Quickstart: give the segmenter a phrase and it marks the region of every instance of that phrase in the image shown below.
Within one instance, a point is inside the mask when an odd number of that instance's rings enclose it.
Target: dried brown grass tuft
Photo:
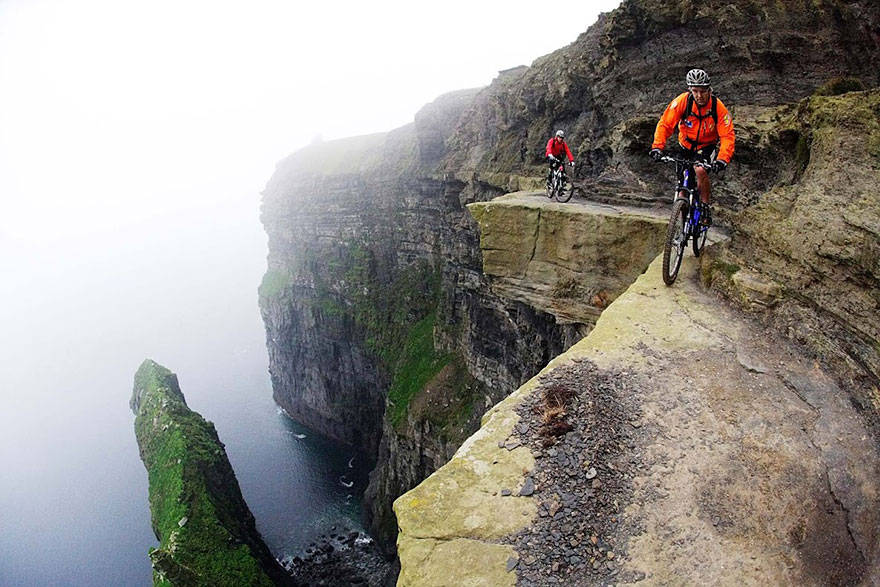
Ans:
[[[571,387],[555,384],[545,388],[542,401],[535,405],[541,416],[542,424],[539,431],[542,438],[542,445],[546,447],[555,443],[559,437],[573,429],[566,419],[567,413],[566,409],[575,395],[574,391]]]

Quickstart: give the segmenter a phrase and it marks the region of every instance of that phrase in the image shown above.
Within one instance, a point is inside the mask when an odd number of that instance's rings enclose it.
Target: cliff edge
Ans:
[[[795,346],[762,329],[760,325],[710,295],[700,285],[697,259],[687,257],[674,288],[665,287],[660,276],[660,259],[601,314],[592,332],[484,416],[482,428],[465,442],[450,462],[393,504],[399,523],[400,585],[528,585],[624,583],[767,584],[876,584],[880,577],[880,454],[867,426],[833,376]]]
[[[877,184],[877,105],[880,53],[880,4],[869,0],[784,1],[771,4],[749,0],[674,1],[625,0],[572,43],[525,66],[503,72],[486,88],[443,95],[416,115],[413,123],[386,133],[313,145],[280,162],[263,195],[262,219],[269,237],[268,271],[259,291],[275,399],[292,417],[323,433],[366,448],[378,458],[366,498],[373,536],[392,550],[397,530],[390,502],[445,463],[478,424],[480,416],[590,331],[597,317],[650,263],[660,220],[646,221],[668,205],[671,172],[646,157],[659,113],[682,88],[687,69],[704,66],[712,74],[715,91],[731,109],[737,134],[737,150],[724,181],[713,183],[714,218],[732,237],[701,266],[703,282],[758,318],[767,328],[796,341],[830,370],[861,412],[874,439],[880,438],[880,349]],[[533,197],[480,218],[479,204],[508,193],[539,188],[545,171],[543,146],[556,128],[564,128],[577,158],[577,192],[568,206],[642,206],[641,217],[628,227],[600,212],[577,227],[551,223],[558,208]]]
[[[156,585],[296,585],[293,580],[276,561],[256,529],[254,519],[243,498],[236,478],[214,426],[189,409],[179,387],[176,375],[151,360],[145,360],[136,372],[130,406],[136,416],[135,429],[141,457],[148,472],[150,504],[153,530],[160,543],[150,554]]]

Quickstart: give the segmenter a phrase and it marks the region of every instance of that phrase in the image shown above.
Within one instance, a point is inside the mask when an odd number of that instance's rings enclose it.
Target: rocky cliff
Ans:
[[[425,108],[414,124],[390,133],[311,147],[281,163],[264,193],[263,220],[270,237],[269,270],[259,290],[276,401],[293,417],[336,438],[368,447],[379,461],[368,492],[376,534],[392,547],[397,527],[390,509],[392,500],[446,461],[461,441],[475,429],[481,413],[535,373],[550,358],[577,340],[597,311],[560,324],[553,315],[522,301],[497,295],[482,272],[478,230],[464,204],[501,194],[500,189],[479,180],[465,182],[430,172],[440,163],[434,157],[438,138],[451,130],[449,109],[461,108],[462,94],[455,94]],[[340,159],[356,165],[351,170],[333,167]]]
[[[724,182],[716,185],[717,216],[733,236],[705,267],[705,281],[806,343],[821,360],[835,364],[870,425],[876,426],[878,365],[877,209],[876,87],[880,78],[880,7],[869,1],[710,2],[627,0],[568,46],[525,67],[504,72],[486,89],[452,93],[423,108],[411,125],[387,133],[314,145],[280,162],[264,193],[262,218],[269,236],[269,269],[259,290],[276,401],[297,419],[332,436],[370,448],[379,460],[367,495],[378,537],[391,544],[396,528],[389,503],[443,463],[477,425],[479,416],[589,331],[597,316],[649,264],[657,213],[629,214],[627,206],[662,206],[670,170],[651,166],[645,156],[659,111],[680,89],[685,72],[696,65],[710,69],[718,95],[731,107],[738,135],[737,154]],[[578,202],[611,205],[614,215],[590,214],[576,226],[537,196],[518,196],[508,209],[483,210],[479,204],[507,192],[541,185],[543,144],[557,126],[565,128],[580,162]],[[770,301],[742,295],[743,285],[769,293]],[[834,170],[834,153],[846,153],[846,170]],[[847,213],[829,220],[828,209],[846,205]],[[833,295],[839,283],[847,283],[845,296]]]
[[[130,406],[136,416],[135,428],[140,454],[148,473],[153,531],[161,544],[150,552],[156,585],[297,585],[274,558],[256,529],[254,519],[242,497],[238,483],[223,446],[213,425],[188,408],[175,375],[153,361],[145,360],[136,373]]]
[[[600,317],[592,332],[484,416],[482,428],[465,442],[450,462],[394,503],[400,527],[398,542],[401,570],[398,585],[525,585],[686,584],[875,585],[880,578],[880,456],[875,438],[833,371],[821,369],[806,353],[700,287],[698,260],[688,255],[674,288],[665,287],[660,276],[660,257]]]

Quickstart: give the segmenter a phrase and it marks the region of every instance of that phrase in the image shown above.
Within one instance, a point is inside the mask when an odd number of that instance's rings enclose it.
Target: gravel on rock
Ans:
[[[625,556],[625,541],[634,531],[635,521],[623,519],[622,512],[632,496],[632,479],[641,463],[640,438],[646,432],[631,426],[641,415],[636,391],[640,384],[633,376],[624,372],[602,370],[585,360],[555,369],[541,379],[538,386],[518,408],[520,420],[508,442],[517,441],[530,448],[536,458],[535,468],[519,493],[538,500],[538,516],[532,526],[509,538],[523,564],[516,566],[518,585],[571,585],[616,583],[627,579],[619,570],[619,559]]]

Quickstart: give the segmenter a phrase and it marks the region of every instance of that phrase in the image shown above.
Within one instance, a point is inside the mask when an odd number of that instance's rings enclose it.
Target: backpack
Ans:
[[[713,94],[711,97],[711,105],[709,113],[701,116],[697,114],[693,113],[693,106],[695,101],[693,95],[689,93],[688,96],[685,111],[680,120],[684,121],[692,115],[696,117],[701,122],[706,116],[711,116],[717,129],[718,124],[717,123],[718,118],[717,115],[717,106],[718,98]],[[696,145],[692,145],[692,150]],[[688,138],[689,142],[694,142],[689,139]]]
[[[711,116],[717,128],[717,106],[718,98],[713,94],[711,97],[711,107],[709,113],[701,116],[693,113],[693,106],[695,101],[693,96],[689,92],[685,111],[682,117],[682,121],[692,115],[697,117],[700,121],[707,116]]]

